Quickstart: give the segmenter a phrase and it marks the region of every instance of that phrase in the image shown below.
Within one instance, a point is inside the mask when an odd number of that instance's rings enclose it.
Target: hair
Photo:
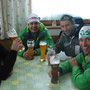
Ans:
[[[60,21],[64,21],[67,20],[71,22],[73,24],[74,22],[75,24],[74,19],[71,15],[66,14],[62,15],[61,19],[60,20]]]

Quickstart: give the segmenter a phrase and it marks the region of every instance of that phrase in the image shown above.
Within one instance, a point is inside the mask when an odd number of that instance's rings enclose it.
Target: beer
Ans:
[[[13,29],[8,31],[7,33],[11,40],[13,41],[17,38],[18,38],[17,32],[16,32],[14,28]],[[24,50],[25,49],[23,45],[20,50]]]
[[[19,38],[17,36],[15,37],[10,37],[13,42],[16,38]],[[25,49],[23,45],[20,49],[20,50],[24,50]]]
[[[59,64],[52,64],[51,67],[52,69],[52,73],[51,71],[52,75],[51,83],[57,84],[58,82],[58,70]]]
[[[34,55],[34,40],[27,40],[28,52],[32,55]]]
[[[16,38],[19,38],[17,36],[15,37],[10,37],[13,42]]]
[[[41,61],[44,61],[46,58],[45,54],[46,50],[46,45],[47,43],[43,41],[40,41],[40,45],[41,53]]]
[[[54,54],[55,56],[55,53],[54,46],[49,46],[48,49],[48,54],[49,58],[53,56]],[[50,59],[46,59],[48,60],[48,65],[50,65]]]
[[[52,56],[50,58],[50,64],[52,69],[51,74],[52,72],[52,76],[51,83],[57,84],[59,80],[58,77],[58,69],[60,61],[60,58],[56,55]]]
[[[32,55],[34,55],[34,47],[28,47],[28,52]]]

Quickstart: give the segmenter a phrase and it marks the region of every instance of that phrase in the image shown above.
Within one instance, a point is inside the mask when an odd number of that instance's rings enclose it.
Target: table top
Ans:
[[[13,73],[7,80],[3,81],[2,82],[0,88],[0,90],[80,90],[74,86],[71,79],[71,73],[68,73],[59,77],[59,82],[58,84],[54,84],[50,83],[51,81],[51,80],[48,75],[48,73],[51,67],[49,66],[48,65],[47,61],[43,62],[40,62],[40,56],[36,56],[35,55],[34,60],[25,60],[24,58],[17,56],[17,59],[13,69]]]

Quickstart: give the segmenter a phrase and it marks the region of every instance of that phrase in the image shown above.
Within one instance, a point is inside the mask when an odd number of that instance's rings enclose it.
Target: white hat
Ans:
[[[40,21],[39,17],[35,14],[30,14],[30,16],[28,18],[27,22],[28,24],[34,21],[38,22],[39,24],[40,22]]]
[[[90,26],[83,26],[80,30],[79,35],[79,39],[82,37],[90,37]]]

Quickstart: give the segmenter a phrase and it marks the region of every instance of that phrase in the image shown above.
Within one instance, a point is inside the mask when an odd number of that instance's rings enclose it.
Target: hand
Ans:
[[[48,51],[46,56],[48,61],[49,59],[50,61],[50,56],[55,55],[57,54],[54,52],[50,52]]]
[[[66,61],[72,59],[72,57],[68,57],[64,60]]]
[[[74,66],[78,66],[78,62],[77,62],[76,58],[74,58],[70,60],[70,63],[73,69]]]
[[[48,73],[49,77],[52,78],[52,68]],[[60,72],[58,72],[58,76],[60,76]]]
[[[12,44],[12,50],[13,50],[17,51],[21,49],[22,46],[23,48],[23,46],[22,42],[20,38],[18,38],[14,40]]]
[[[28,51],[28,49],[25,53],[24,51],[23,57],[28,60],[33,60],[34,59],[34,55],[31,55]]]
[[[46,56],[48,61],[50,61],[50,56],[48,51]]]

